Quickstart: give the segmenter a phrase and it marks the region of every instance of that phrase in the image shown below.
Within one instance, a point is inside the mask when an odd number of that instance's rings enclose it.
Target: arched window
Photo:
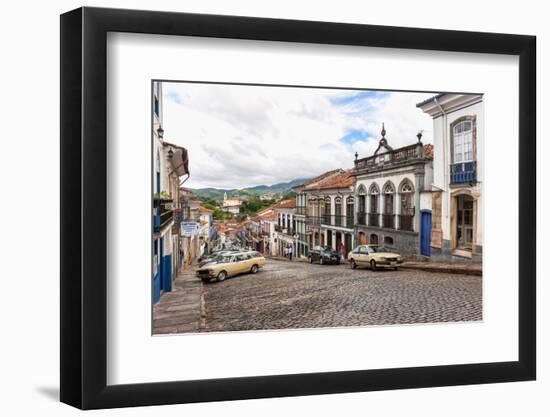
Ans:
[[[330,224],[331,214],[331,199],[330,197],[326,197],[324,200],[324,213],[323,222],[326,224]]]
[[[400,207],[400,229],[402,230],[413,231],[413,226],[414,208],[413,203],[414,191],[414,187],[412,183],[409,179],[406,179],[401,182],[399,189]]]
[[[346,201],[346,226],[349,228],[353,228],[354,220],[354,198],[353,196],[349,196]]]
[[[385,184],[383,188],[383,199],[384,197],[383,206],[383,227],[388,228],[395,228],[394,203],[395,188],[392,182],[388,180]]]
[[[451,125],[451,152],[450,183],[468,183],[476,182],[477,177],[476,160],[476,116],[462,116],[454,121]]]
[[[335,224],[337,226],[341,226],[343,225],[342,216],[342,198],[338,196],[338,197],[335,198],[335,214],[334,212]]]
[[[453,126],[453,162],[456,163],[474,161],[473,134],[473,120],[464,120],[457,123]]]
[[[379,227],[380,224],[379,219],[379,197],[380,191],[378,185],[374,182],[369,188],[369,216],[368,222],[369,226]]]
[[[358,187],[357,193],[358,199],[357,220],[358,224],[362,225],[366,225],[366,190],[365,186],[362,184]]]

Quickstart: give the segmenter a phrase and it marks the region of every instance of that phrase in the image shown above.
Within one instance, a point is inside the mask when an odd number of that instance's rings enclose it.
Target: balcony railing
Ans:
[[[385,228],[394,229],[395,227],[395,215],[393,214],[384,214],[382,215],[383,227]]]
[[[380,154],[355,160],[355,170],[369,170],[378,169],[385,166],[396,164],[400,164],[406,161],[418,159],[430,158],[429,154],[426,154],[422,144],[418,143]]]
[[[477,173],[476,170],[477,166],[476,161],[472,161],[468,162],[456,163],[450,165],[450,184],[471,183],[476,182]]]
[[[362,225],[366,225],[366,213],[364,212],[358,212],[357,215],[357,224]]]
[[[368,225],[374,227],[379,227],[380,225],[380,220],[379,222],[380,217],[379,213],[369,213],[368,216]]]
[[[281,233],[293,236],[295,232],[295,229],[291,228],[287,228],[283,226],[277,225],[275,225],[275,231]]]
[[[400,230],[409,231],[413,231],[413,220],[414,216],[410,215],[399,215],[399,228]]]
[[[320,217],[314,216],[307,216],[306,219],[306,225],[309,226],[320,226],[321,222],[321,221]]]
[[[321,224],[327,226],[343,227],[352,228],[354,227],[353,220],[353,214],[349,216],[339,215],[325,215],[321,216]]]
[[[174,219],[174,212],[172,208],[173,200],[171,199],[154,198],[153,203],[153,227],[155,232],[159,231],[167,225],[170,221]]]

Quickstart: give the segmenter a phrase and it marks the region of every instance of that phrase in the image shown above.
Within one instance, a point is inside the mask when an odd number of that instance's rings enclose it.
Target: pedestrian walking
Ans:
[[[289,260],[292,261],[293,249],[292,245],[291,247],[290,245],[288,249],[289,256]]]
[[[286,246],[285,245],[283,249],[284,257],[286,258],[288,255],[288,247]]]
[[[344,242],[342,242],[340,248],[341,254],[341,258],[344,259],[346,258],[347,254],[347,250],[346,246]]]

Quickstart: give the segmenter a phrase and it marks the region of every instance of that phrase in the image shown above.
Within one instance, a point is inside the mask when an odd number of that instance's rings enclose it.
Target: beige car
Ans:
[[[400,254],[389,251],[382,246],[374,245],[360,245],[348,254],[348,260],[352,269],[354,269],[358,266],[369,266],[373,272],[379,267],[388,267],[397,269],[397,266],[403,262]]]
[[[265,258],[258,252],[254,251],[245,251],[222,255],[221,255],[209,263],[204,265],[196,271],[196,276],[205,282],[208,282],[215,277],[219,281],[224,281],[226,278],[245,273],[250,273],[254,274],[258,272],[260,268],[264,266],[265,262]]]

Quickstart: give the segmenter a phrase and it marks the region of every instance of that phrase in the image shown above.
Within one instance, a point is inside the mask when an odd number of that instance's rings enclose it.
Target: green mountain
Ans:
[[[220,201],[223,200],[224,193],[227,192],[228,197],[229,196],[239,197],[243,199],[254,196],[259,197],[268,194],[272,194],[276,197],[280,197],[292,191],[291,188],[296,185],[303,183],[307,179],[295,179],[288,182],[283,182],[271,185],[261,185],[239,189],[204,188],[191,189],[194,194],[207,199],[211,199]]]

